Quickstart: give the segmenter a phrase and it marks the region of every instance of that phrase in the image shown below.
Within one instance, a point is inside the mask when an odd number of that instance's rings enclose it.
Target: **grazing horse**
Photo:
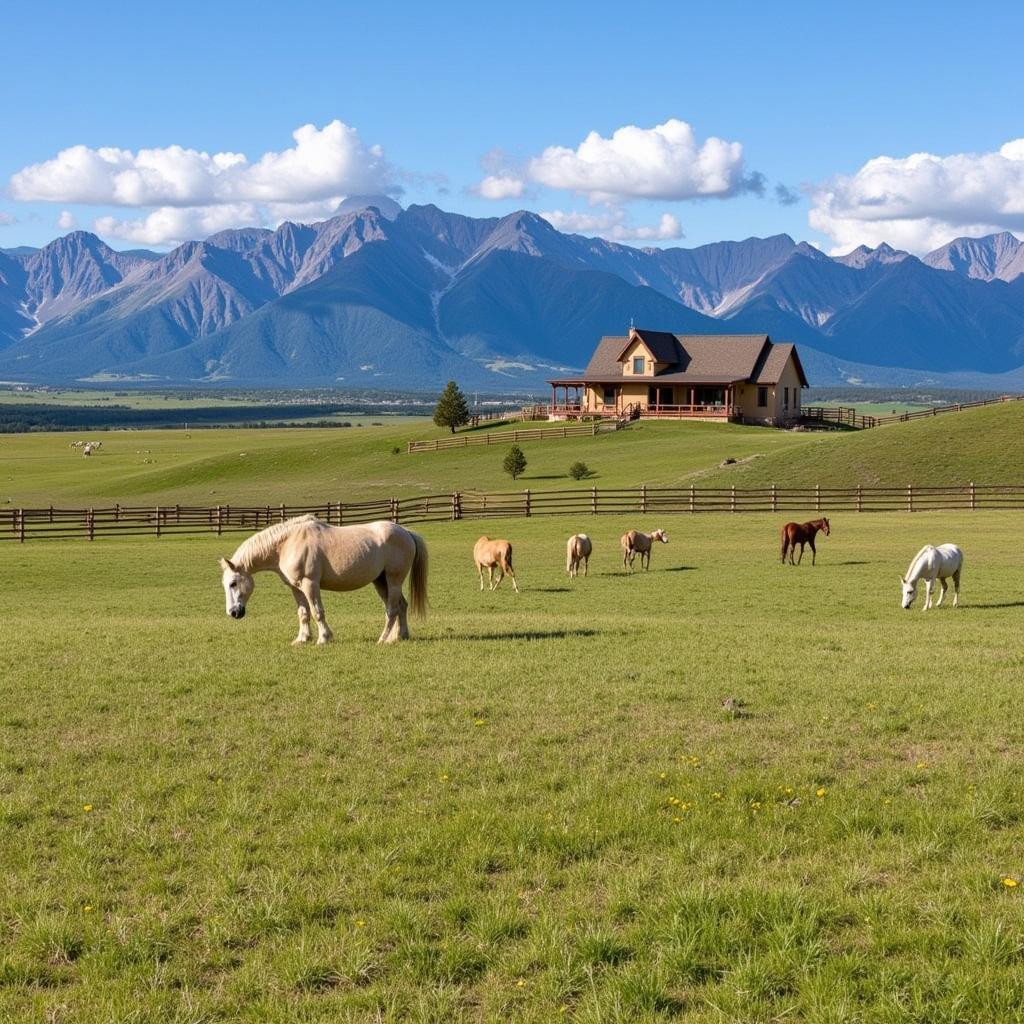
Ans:
[[[639,553],[642,569],[649,570],[651,550],[655,541],[668,544],[667,534],[662,529],[658,529],[649,534],[634,530],[629,531],[621,537],[621,545],[624,553],[623,562],[624,569],[631,572],[635,557]]]
[[[958,606],[961,573],[963,562],[963,554],[960,548],[953,544],[945,544],[937,547],[928,545],[921,549],[912,561],[906,575],[900,577],[902,590],[901,605],[904,610],[909,609],[915,599],[917,584],[921,579],[925,579],[925,599],[923,610],[927,610],[932,607],[932,589],[936,579],[940,584],[941,590],[935,608],[941,605],[947,589],[947,578],[952,577],[954,584],[953,608]]]
[[[798,565],[802,560],[805,544],[809,544],[812,550],[812,567],[815,563],[816,557],[815,536],[821,530],[826,536],[830,536],[830,525],[827,517],[801,524],[793,522],[788,523],[783,527],[781,538],[782,542],[781,555],[782,564],[786,563],[788,553],[789,563]],[[794,563],[793,554],[798,543],[801,549],[799,559]]]
[[[473,553],[474,561],[479,573],[481,592],[484,588],[483,573],[487,568],[489,589],[496,590],[506,574],[511,578],[514,591],[518,593],[518,586],[512,564],[512,547],[509,541],[501,539],[492,540],[482,535],[475,544]],[[494,568],[498,569],[499,574],[496,583],[493,579]]]
[[[567,559],[566,570],[571,578],[578,577],[579,565],[583,563],[584,576],[588,576],[588,568],[589,558],[592,552],[592,542],[586,534],[575,534],[567,541]]]
[[[298,610],[299,632],[293,643],[302,644],[310,639],[309,621],[311,609],[318,628],[318,644],[328,643],[334,637],[326,622],[320,591],[353,591],[372,583],[386,606],[386,624],[377,643],[390,643],[409,637],[407,614],[410,605],[417,616],[426,614],[428,558],[426,544],[421,536],[389,521],[339,527],[331,526],[312,515],[303,515],[268,527],[244,541],[229,559],[220,559],[227,614],[236,619],[244,618],[247,602],[254,589],[253,573],[273,570],[291,588]],[[406,601],[401,588],[411,572],[410,600]]]

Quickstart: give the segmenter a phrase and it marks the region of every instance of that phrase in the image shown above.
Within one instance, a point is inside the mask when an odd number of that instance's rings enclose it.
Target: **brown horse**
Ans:
[[[474,562],[478,570],[480,581],[480,590],[484,589],[483,571],[487,568],[489,589],[495,591],[506,574],[511,578],[514,591],[518,593],[518,586],[512,564],[512,544],[504,539],[492,540],[486,536],[481,536],[474,546]],[[493,580],[494,569],[498,570],[497,582]]]
[[[787,523],[782,529],[782,535],[781,560],[784,565],[788,555],[790,565],[801,563],[805,544],[809,544],[812,550],[812,566],[816,558],[815,536],[821,530],[826,536],[830,535],[830,525],[827,517],[800,524],[793,522]],[[802,549],[798,560],[794,564],[793,555],[797,543]]]

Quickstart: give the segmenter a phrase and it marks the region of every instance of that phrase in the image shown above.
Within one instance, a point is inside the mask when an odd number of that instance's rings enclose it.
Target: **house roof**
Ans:
[[[643,341],[657,361],[668,365],[651,379],[661,383],[690,383],[699,384],[747,382],[765,384],[777,382],[792,354],[802,385],[807,386],[807,381],[794,346],[788,343],[773,343],[767,334],[705,335],[681,335],[635,329],[629,336],[607,336],[601,339],[582,377],[585,381],[595,383],[621,383],[623,379],[621,361],[629,345],[637,338]]]

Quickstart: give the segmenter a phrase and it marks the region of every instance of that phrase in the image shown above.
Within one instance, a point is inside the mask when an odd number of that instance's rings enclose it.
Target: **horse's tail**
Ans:
[[[412,610],[417,616],[425,617],[427,612],[428,554],[428,549],[425,541],[419,534],[409,531],[415,543],[415,554],[411,570],[410,601]]]
[[[574,557],[576,554],[576,545],[577,541],[575,536],[570,538],[567,544],[567,554],[566,571],[571,573]]]
[[[787,552],[789,540],[788,526],[783,526],[781,533],[781,556],[784,562]]]

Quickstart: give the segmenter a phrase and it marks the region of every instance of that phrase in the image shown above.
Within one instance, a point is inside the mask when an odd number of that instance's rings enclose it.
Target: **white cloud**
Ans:
[[[813,189],[809,225],[834,240],[834,253],[846,252],[862,243],[874,246],[883,241],[912,252],[925,253],[960,235],[981,235],[1003,230],[1024,232],[1024,138],[1008,142],[996,152],[953,154],[944,157],[922,152],[901,158],[882,156],[868,161],[854,174],[838,176]]]
[[[522,197],[525,190],[525,181],[513,174],[498,174],[487,176],[472,189],[485,199],[497,200]]]
[[[77,221],[74,215],[69,210],[62,210],[57,219],[56,224],[59,229],[69,231],[74,229],[77,225]]]
[[[699,144],[690,125],[680,120],[671,119],[650,129],[628,126],[619,128],[608,139],[592,131],[576,149],[553,145],[526,163],[526,175],[538,184],[587,196],[594,203],[640,198],[675,200],[730,196],[746,191],[763,191],[763,178],[758,174],[745,175],[742,144],[710,136]]]
[[[252,163],[244,154],[225,152],[211,154],[177,145],[134,151],[110,147],[93,149],[80,144],[61,151],[53,159],[23,168],[10,178],[10,194],[18,200],[140,207],[155,206],[180,207],[212,206],[242,202],[273,203],[307,203],[347,194],[396,193],[396,174],[379,146],[365,146],[355,129],[336,119],[320,129],[309,123],[292,132],[295,145],[279,152],[268,152]]]
[[[597,213],[553,210],[539,214],[560,231],[598,236],[617,241],[632,241],[675,240],[683,238],[684,234],[679,220],[671,213],[663,213],[657,225],[639,226],[630,224],[621,208]]]
[[[120,219],[110,216],[100,217],[94,221],[93,229],[99,235],[147,245],[176,245],[188,240],[201,239],[224,229],[262,224],[261,210],[254,204],[243,203],[189,208],[173,207],[161,207],[140,218]]]

